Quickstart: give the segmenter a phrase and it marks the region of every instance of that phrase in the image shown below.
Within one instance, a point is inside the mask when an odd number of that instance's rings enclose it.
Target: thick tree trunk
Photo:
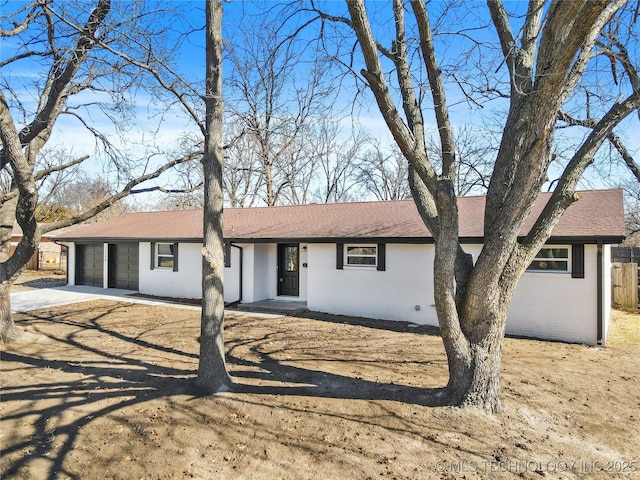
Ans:
[[[528,264],[528,258],[514,253],[510,261],[510,267],[495,281],[490,281],[494,274],[492,270],[482,269],[476,264],[470,277],[467,290],[461,294],[455,310],[460,335],[464,340],[451,341],[447,336],[443,335],[443,340],[448,357],[449,373],[449,381],[446,390],[448,403],[459,406],[475,406],[489,413],[501,411],[503,407],[500,391],[501,354],[509,306],[518,280]]]
[[[206,62],[207,66],[206,79],[206,133],[204,153],[202,161],[204,172],[204,215],[203,276],[202,280],[203,300],[201,322],[200,351],[198,373],[196,385],[210,393],[228,390],[232,384],[226,369],[223,332],[224,326],[224,306],[223,283],[224,259],[223,234],[223,200],[222,179],[223,157],[222,134],[222,114],[223,110],[222,91],[222,37],[221,33],[222,11],[222,0],[206,0]]]
[[[20,333],[14,322],[11,314],[10,293],[11,287],[36,250],[40,235],[38,229],[31,233],[27,230],[28,237],[24,237],[12,255],[10,255],[10,248],[13,226],[16,220],[16,208],[19,196],[15,195],[0,205],[0,253],[0,342],[8,342],[14,340]]]
[[[489,413],[493,413],[502,410],[503,406],[500,394],[500,383],[502,335],[490,335],[477,342],[471,341],[467,354],[461,355],[459,351],[454,355],[448,355],[449,371],[449,380],[446,390],[447,401],[452,405],[461,406],[474,406],[480,408]]]
[[[0,284],[0,343],[5,342],[9,342],[16,339],[19,335],[20,331],[16,326],[11,315],[10,294],[11,283],[5,281]]]

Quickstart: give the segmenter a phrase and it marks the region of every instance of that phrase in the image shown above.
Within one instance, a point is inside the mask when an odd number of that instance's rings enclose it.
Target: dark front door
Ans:
[[[138,271],[138,243],[119,243],[117,244],[109,244],[109,261],[108,284],[109,288],[116,288],[134,290],[138,290],[138,280],[139,276]]]
[[[299,244],[278,244],[278,295],[289,296],[299,296]]]
[[[102,243],[98,244],[76,244],[76,276],[75,283],[78,285],[85,285],[103,287],[103,264],[104,252]]]

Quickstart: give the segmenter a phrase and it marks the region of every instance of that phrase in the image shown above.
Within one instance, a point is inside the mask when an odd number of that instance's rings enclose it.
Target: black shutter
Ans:
[[[154,242],[151,242],[150,245],[150,268],[152,271],[155,267],[155,246],[156,246]]]
[[[224,266],[228,268],[231,267],[231,246],[230,242],[225,242],[224,245]]]
[[[377,246],[377,270],[380,271],[385,271],[386,269],[386,244],[380,242]]]
[[[343,269],[344,265],[344,245],[343,243],[339,243],[337,244],[336,245],[336,269]]]
[[[173,245],[173,271],[176,272],[178,271],[178,244],[176,241]]]
[[[572,251],[572,261],[571,274],[572,278],[585,278],[585,272],[584,249],[584,243],[579,245],[572,245],[571,249]]]

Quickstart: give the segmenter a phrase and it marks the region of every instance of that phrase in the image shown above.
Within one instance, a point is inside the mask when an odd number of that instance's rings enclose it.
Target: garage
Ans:
[[[104,259],[104,251],[102,242],[93,244],[76,244],[76,264],[75,283],[78,285],[85,285],[103,287],[103,275],[104,269],[103,265]]]
[[[139,290],[139,266],[138,262],[139,254],[139,248],[138,243],[117,243],[108,245],[109,258],[108,287],[122,289],[135,290]]]

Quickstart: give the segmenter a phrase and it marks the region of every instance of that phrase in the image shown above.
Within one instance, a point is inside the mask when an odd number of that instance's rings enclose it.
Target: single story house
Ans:
[[[224,232],[226,249],[224,301],[248,303],[266,299],[298,300],[314,311],[401,321],[437,326],[432,277],[434,256],[433,238],[423,223],[412,200],[225,209]],[[610,245],[619,243],[624,238],[624,218],[622,190],[585,190],[580,200],[569,207],[553,231],[552,237],[520,281],[508,314],[507,332],[511,334],[595,345],[604,343],[608,327],[611,289],[610,274]],[[151,295],[201,299],[202,210],[135,213],[86,226],[56,237],[69,246],[68,283],[128,289]],[[485,197],[459,198],[461,240],[466,251],[477,257],[482,247]],[[542,193],[524,230],[531,227],[534,218],[548,200],[550,194]]]

